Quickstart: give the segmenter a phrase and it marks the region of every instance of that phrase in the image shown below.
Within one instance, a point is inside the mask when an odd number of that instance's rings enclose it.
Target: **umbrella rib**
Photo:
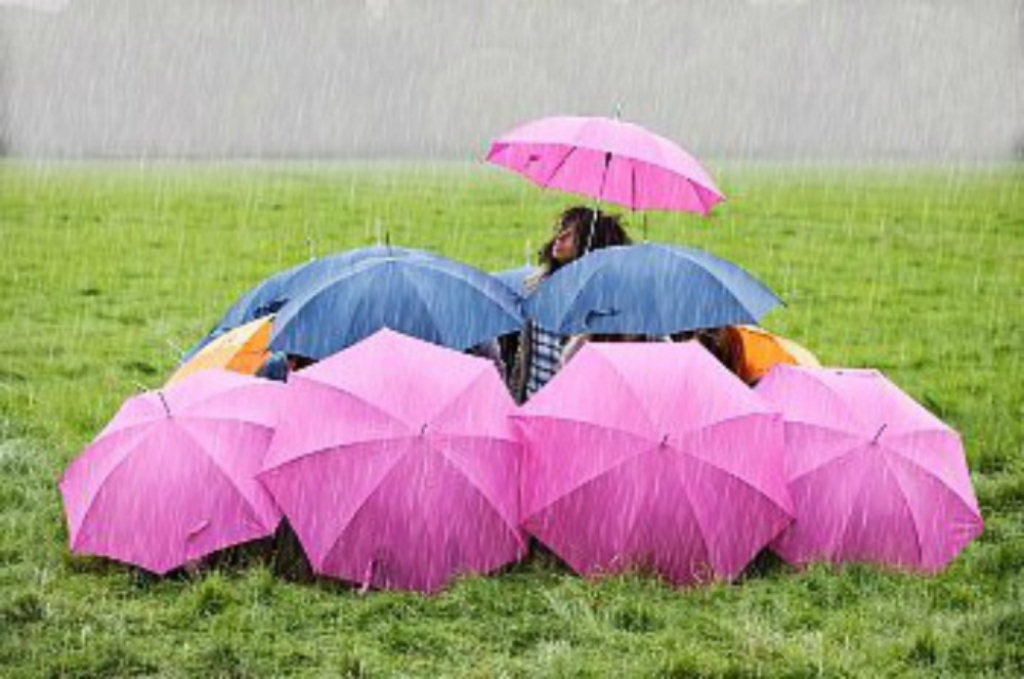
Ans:
[[[226,479],[231,487],[243,498],[245,507],[248,514],[250,514],[250,518],[255,518],[256,522],[262,525],[261,517],[255,516],[254,509],[247,494],[238,485],[232,475],[225,470],[215,456],[211,455],[207,453],[202,443],[197,439],[192,431],[183,423],[179,423],[178,426],[188,439],[190,439],[198,450],[203,453],[203,459],[208,460],[213,468],[214,468]]]
[[[725,276],[721,276],[696,260],[684,257],[686,261],[694,266],[700,275],[721,286],[738,306],[756,322],[765,314],[756,315],[743,300],[745,295],[737,293],[729,279]],[[737,270],[764,292],[768,294],[777,302],[781,303],[781,299],[758,279],[741,267],[725,260],[721,261],[725,263],[726,272],[732,273],[731,269]],[[778,305],[774,303],[768,310]]]
[[[593,476],[582,481],[577,485],[563,492],[556,498],[536,508],[528,517],[524,517],[524,523],[572,495],[576,494],[582,491],[592,484],[600,480],[605,476],[636,460],[643,455],[648,454],[658,446],[650,442],[646,442],[648,445],[635,454],[624,458],[618,461],[614,464],[600,471]]]
[[[867,474],[865,471],[861,476],[858,491],[849,507],[849,511],[843,522],[843,526],[838,535],[838,539],[832,546],[832,557],[835,558],[845,541],[846,535],[850,529],[852,516],[867,488],[866,478]]]
[[[700,188],[705,188],[688,178],[687,181],[693,188],[698,201],[703,208],[703,214],[709,214],[713,206],[714,205],[709,205]]]
[[[902,503],[910,517],[911,526],[914,532],[918,561],[923,567],[924,563],[924,546],[920,532],[917,525],[918,521],[917,517],[906,497],[906,492],[903,485],[900,480],[899,474],[894,471],[887,456],[883,456],[883,463],[893,477],[894,481],[899,489],[899,497]]]
[[[406,436],[388,436],[381,438],[364,438],[354,441],[344,443],[323,445],[298,454],[286,460],[261,469],[258,475],[270,474],[314,456],[328,454],[336,452],[343,452],[347,449],[369,444],[390,443],[401,440],[412,440],[417,437],[410,434]]]
[[[685,450],[679,445],[671,445],[670,448],[684,455],[689,459],[695,460],[716,471],[727,476],[766,498],[774,505],[780,508],[784,513],[789,514],[790,512],[776,502],[776,499],[770,496],[765,489],[760,488],[731,470],[719,466],[712,461],[704,457],[689,452],[689,447]]]
[[[116,429],[108,433],[102,435],[102,439],[93,442],[90,447],[95,444],[121,434],[127,432],[145,427],[151,427],[161,420],[166,419],[167,415],[162,411],[158,413],[154,413],[152,417],[142,421],[132,423]]]
[[[608,172],[613,159],[613,154],[609,151],[604,151],[604,160],[601,181],[598,189],[597,196],[598,205],[604,200],[604,192],[607,180]]]
[[[903,462],[915,468],[937,482],[944,488],[948,489],[950,493],[960,501],[966,509],[972,513],[976,512],[964,499],[961,495],[948,485],[944,479],[925,466],[901,453],[898,449],[883,443],[882,447]]]
[[[631,208],[635,210],[639,207],[639,202],[637,197],[636,182],[636,177],[637,163],[629,163],[630,171],[631,193]],[[646,236],[646,229],[645,231],[645,238]]]
[[[619,433],[638,439],[645,445],[635,454],[628,456],[601,470],[596,474],[580,482],[570,489],[563,492],[560,496],[538,508],[531,516],[535,515],[566,496],[576,492],[583,487],[595,481],[605,474],[612,472],[640,456],[651,449],[652,443],[639,435],[629,431],[618,430]],[[540,416],[529,416],[530,418],[554,420],[579,424],[584,424],[591,427],[598,427],[593,423],[584,421],[558,417]]]
[[[515,534],[518,530],[519,526],[518,517],[511,519],[498,510],[498,504],[482,489],[473,476],[460,464],[447,453],[444,449],[428,441],[427,444],[431,449],[444,458],[447,464],[465,478],[467,482],[474,492],[481,496],[492,509],[511,530]],[[517,494],[517,504],[518,502],[518,492]]]
[[[447,415],[451,411],[460,407],[461,398],[471,389],[481,382],[491,381],[493,379],[491,372],[495,369],[488,359],[482,359],[485,363],[482,362],[477,369],[478,373],[469,381],[465,385],[458,394],[446,402],[443,407],[429,418],[431,422],[437,422]],[[518,440],[513,437],[506,439],[499,439],[518,444]],[[499,437],[487,435],[487,438],[494,439],[498,439]]]
[[[805,470],[798,475],[791,478],[787,479],[787,483],[793,483],[830,465],[837,462],[858,450],[864,443],[862,435],[857,432],[847,431],[821,425],[798,421],[785,421],[786,426],[792,425],[796,425],[802,428],[816,430],[828,433],[839,433],[857,439],[856,441],[851,442],[849,447],[844,447],[840,453],[822,463]]]
[[[559,161],[559,162],[555,168],[541,184],[540,186],[549,187],[551,182],[554,180],[556,174],[561,171],[561,170],[568,160],[576,151],[579,147],[578,145],[569,146],[569,149],[563,157]]]
[[[643,402],[641,398],[623,372],[618,364],[613,361],[606,361],[607,365],[611,368],[612,372],[618,377],[623,388],[629,393],[632,398],[632,402],[639,404]],[[638,408],[643,413],[645,422],[648,426],[650,431],[655,431],[655,426],[646,409]]]
[[[637,162],[642,162],[668,172],[677,173],[679,171],[665,162],[663,157],[657,160],[645,156],[649,154],[624,153],[611,150],[607,144],[601,144],[580,138],[582,133],[578,131],[572,136],[571,148],[603,153],[608,153]],[[534,141],[532,142],[511,142],[512,145],[524,143],[545,146],[568,146],[570,142],[554,141],[542,142]],[[654,134],[648,131],[649,134]]]
[[[178,412],[171,417],[177,421],[194,421],[215,424],[224,424],[239,423],[272,431],[276,430],[276,426],[265,422],[260,422],[240,416],[232,416],[231,418],[210,416],[198,413],[186,412]]]
[[[738,299],[741,298],[725,278],[727,276],[737,276],[747,279],[758,288],[779,300],[777,295],[766,285],[749,271],[735,262],[725,259],[705,250],[686,246],[678,246],[672,247],[661,245],[653,245],[658,249],[680,258],[710,275]]]
[[[432,266],[428,264],[424,268],[439,276],[445,277],[478,292],[490,302],[499,307],[502,312],[508,315],[503,303],[482,286],[475,285],[470,278]],[[429,309],[426,300],[429,296],[417,280],[410,276],[405,270],[400,273],[411,287],[415,290],[425,309]],[[510,330],[519,325],[517,319],[511,318]],[[435,323],[434,327],[439,337],[444,337]]]
[[[355,511],[350,515],[344,525],[340,527],[339,532],[326,543],[330,545],[324,552],[324,557],[321,562],[321,567],[335,550],[347,531],[349,530],[359,516],[367,506],[372,497],[376,494],[388,479],[394,474],[401,464],[408,455],[404,453],[399,455],[388,470],[380,476],[377,483],[364,495]]]
[[[495,508],[495,513],[497,513],[507,525],[514,529],[518,528],[518,518],[509,519],[500,511],[496,509],[498,505],[480,486],[476,480],[474,475],[467,470],[458,460],[448,453],[446,449],[428,440],[427,445],[439,455],[443,457],[450,466],[461,474],[474,489],[478,493],[487,500],[488,504]],[[444,435],[446,438],[459,439],[467,439],[471,440],[475,437],[456,436]],[[516,442],[509,442],[502,440],[502,441],[511,445],[520,445]],[[516,495],[518,505],[518,492]]]
[[[682,488],[690,508],[690,513],[699,530],[705,554],[710,562],[711,560],[712,551],[708,540],[706,531],[693,500],[689,487],[688,480],[681,472],[678,476]],[[688,458],[709,467],[717,468],[701,459],[688,455]],[[739,479],[742,483],[753,488],[746,480]]]
[[[748,413],[742,413],[721,419],[695,425],[679,432],[683,436],[688,436],[696,434],[708,429],[730,424],[754,415],[768,415],[772,413],[760,412],[752,412]]]
[[[376,265],[383,260],[369,259],[354,264],[350,267],[337,272],[330,272],[325,279],[303,291],[301,295],[292,297],[290,310],[283,313],[278,313],[272,332],[270,346],[276,348],[276,341],[286,328],[298,315],[303,308],[329,290],[333,286],[340,282]]]
[[[300,372],[296,375],[305,384],[319,390],[324,390],[333,395],[339,395],[369,409],[391,422],[410,430],[410,426],[407,421],[395,414],[340,385],[318,379],[311,375],[304,375]]]
[[[707,205],[700,192],[696,187],[697,186],[693,179],[689,177],[680,175],[681,177],[681,182],[696,200],[701,209],[699,214],[706,215],[709,213],[711,208]]]
[[[510,445],[522,445],[520,441],[514,437],[507,437],[502,435],[486,433],[476,434],[449,433],[437,427],[435,431],[446,438],[461,440],[479,440],[496,441]]]
[[[514,304],[514,296],[506,296],[501,293],[508,287],[493,275],[461,263],[452,261],[464,269],[457,268],[447,269],[439,265],[441,261],[424,260],[423,262],[415,262],[414,264],[442,276],[457,280],[472,288],[500,306],[504,306],[505,302]],[[501,286],[491,286],[492,279]],[[473,277],[477,277],[481,280],[473,281]],[[505,300],[499,298],[505,296]]]
[[[354,525],[359,517],[367,507],[371,498],[383,485],[403,460],[404,456],[398,459],[392,468],[382,476],[379,482],[364,498],[357,509],[351,516],[335,537],[330,540],[330,546],[325,552],[324,563],[333,554],[347,533]],[[483,500],[485,504],[507,528],[521,549],[527,548],[517,521],[510,522],[496,507],[487,495],[480,490],[478,486],[467,477],[469,488]],[[445,460],[453,467],[457,468],[446,455]],[[522,558],[521,553],[517,558]]]
[[[424,294],[424,291],[413,277],[409,275],[409,272],[399,267],[395,272],[414,293],[416,301],[418,301],[424,313],[418,315],[429,322],[429,328],[442,344],[447,343],[447,338],[442,332],[435,319],[434,314],[430,313],[430,306],[427,301],[429,296]],[[412,317],[414,315],[403,313],[400,315]]]
[[[95,501],[100,491],[103,487],[117,471],[121,468],[142,442],[152,434],[152,430],[143,432],[137,441],[135,441],[130,451],[126,452],[112,467],[100,483],[96,483],[96,491],[90,499],[89,504],[78,523],[78,529],[72,539],[71,546],[71,550],[75,549],[82,532],[82,528],[86,523],[95,506]]]
[[[808,380],[813,384],[818,386],[827,391],[833,398],[835,403],[843,408],[844,414],[850,421],[863,428],[867,428],[857,414],[855,409],[851,406],[841,392],[838,391],[823,380],[817,378],[806,372],[798,371],[792,371],[792,373],[802,380]]]

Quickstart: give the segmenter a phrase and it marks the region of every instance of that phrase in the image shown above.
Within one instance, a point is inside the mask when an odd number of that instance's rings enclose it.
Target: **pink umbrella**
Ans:
[[[489,572],[522,556],[525,545],[518,527],[518,480],[520,448],[507,417],[515,406],[492,363],[383,329],[367,339],[293,376],[280,428],[261,477],[292,524],[316,572],[376,587],[434,591],[444,586],[455,574]]]
[[[801,564],[816,560],[877,562],[929,572],[940,570],[982,529],[982,521],[973,492],[959,435],[874,370],[842,370],[778,365],[758,384],[757,391],[785,414],[786,474],[794,502],[796,521],[772,546],[787,561]]]
[[[102,555],[162,574],[217,550],[273,534],[281,516],[270,497],[255,478],[273,435],[280,384],[225,371],[213,370],[194,374],[167,388],[129,398],[100,435],[67,467],[60,484],[67,517],[71,549],[74,553]]]
[[[589,344],[514,416],[524,440],[523,526],[583,575],[637,567],[651,568],[678,585],[737,576],[756,553],[791,522],[790,502],[782,473],[782,419],[697,343]]]
[[[696,160],[676,144],[635,124],[602,117],[549,117],[527,123],[495,141],[487,156],[487,161],[524,175],[536,184],[615,203],[634,210],[642,209],[688,211],[705,215],[724,198],[707,173]]]

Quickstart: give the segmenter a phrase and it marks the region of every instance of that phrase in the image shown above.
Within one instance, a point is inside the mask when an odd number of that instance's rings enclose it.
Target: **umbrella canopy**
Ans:
[[[523,175],[536,184],[611,202],[631,209],[687,211],[706,215],[713,206],[725,199],[708,174],[694,158],[676,144],[636,124],[602,117],[582,117],[563,116],[544,118],[525,124],[493,142],[486,160]]]
[[[749,383],[755,382],[763,378],[771,368],[778,364],[801,365],[815,367],[821,366],[816,356],[807,349],[794,341],[755,326],[742,325],[733,327],[741,347],[742,360],[738,370],[740,378]]]
[[[277,312],[292,298],[321,278],[365,260],[380,256],[400,257],[420,252],[391,246],[373,246],[337,253],[292,267],[263,280],[244,294],[225,314],[212,330],[183,356],[182,363],[190,361],[203,347],[227,332],[249,322]]]
[[[525,284],[527,279],[538,271],[538,266],[527,264],[516,268],[493,272],[492,275],[508,287],[520,297],[526,297],[528,293]]]
[[[463,350],[500,335],[519,330],[523,323],[518,297],[504,284],[482,270],[436,255],[419,251],[405,251],[400,253],[367,258],[355,264],[326,271],[307,284],[276,315],[270,349],[321,359],[356,343],[384,327],[447,347]]]
[[[815,560],[876,562],[929,572],[941,569],[982,529],[982,520],[972,488],[960,436],[875,370],[832,370],[778,365],[760,382],[756,390],[785,414],[786,474],[794,502],[796,522],[772,546],[786,560],[800,564]]]
[[[518,527],[518,479],[520,448],[507,417],[515,407],[494,366],[487,360],[465,355],[383,329],[364,341],[296,374],[291,380],[279,430],[261,477],[292,524],[316,572],[376,587],[435,591],[459,573],[485,573],[521,557],[526,548]]]
[[[700,250],[684,247],[645,243],[638,245],[614,246],[595,251],[561,268],[543,281],[524,304],[525,314],[547,330],[561,335],[606,333],[664,335],[680,331],[755,322],[782,302],[771,290],[737,265]]]
[[[225,371],[211,370],[195,373],[166,389],[129,398],[106,428],[67,468],[60,483],[68,524],[71,550],[78,554],[102,555],[161,574],[223,548],[273,534],[281,515],[268,494],[255,479],[271,441],[276,421],[280,384]]]
[[[523,508],[524,528],[568,562],[576,571],[588,575],[640,567],[652,569],[678,585],[718,578],[734,579],[754,556],[791,521],[790,504],[782,473],[782,425],[780,417],[696,343],[590,343],[514,416],[524,442]]]
[[[228,331],[217,337],[194,354],[190,360],[179,367],[166,384],[172,384],[198,371],[218,368],[245,374],[255,374],[269,355],[268,346],[270,339],[273,316],[265,316]]]

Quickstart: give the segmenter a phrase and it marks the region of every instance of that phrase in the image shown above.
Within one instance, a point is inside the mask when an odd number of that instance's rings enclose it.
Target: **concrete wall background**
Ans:
[[[468,158],[480,156],[491,138],[527,119],[558,113],[611,114],[620,102],[625,117],[678,141],[699,157],[832,160],[898,159],[945,162],[1007,160],[1024,151],[1024,2],[1018,0],[637,0],[223,0],[0,0],[0,149],[21,157],[401,157]]]

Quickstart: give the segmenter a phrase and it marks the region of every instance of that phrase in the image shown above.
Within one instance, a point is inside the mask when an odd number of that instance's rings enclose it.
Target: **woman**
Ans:
[[[562,267],[594,250],[617,245],[626,245],[632,242],[622,225],[620,217],[582,206],[566,209],[556,222],[554,235],[538,252],[539,270],[525,281],[526,292],[532,292],[546,278]],[[510,385],[517,402],[522,403],[549,381],[559,368],[563,349],[567,338],[546,331],[528,321],[519,337],[519,345]]]

